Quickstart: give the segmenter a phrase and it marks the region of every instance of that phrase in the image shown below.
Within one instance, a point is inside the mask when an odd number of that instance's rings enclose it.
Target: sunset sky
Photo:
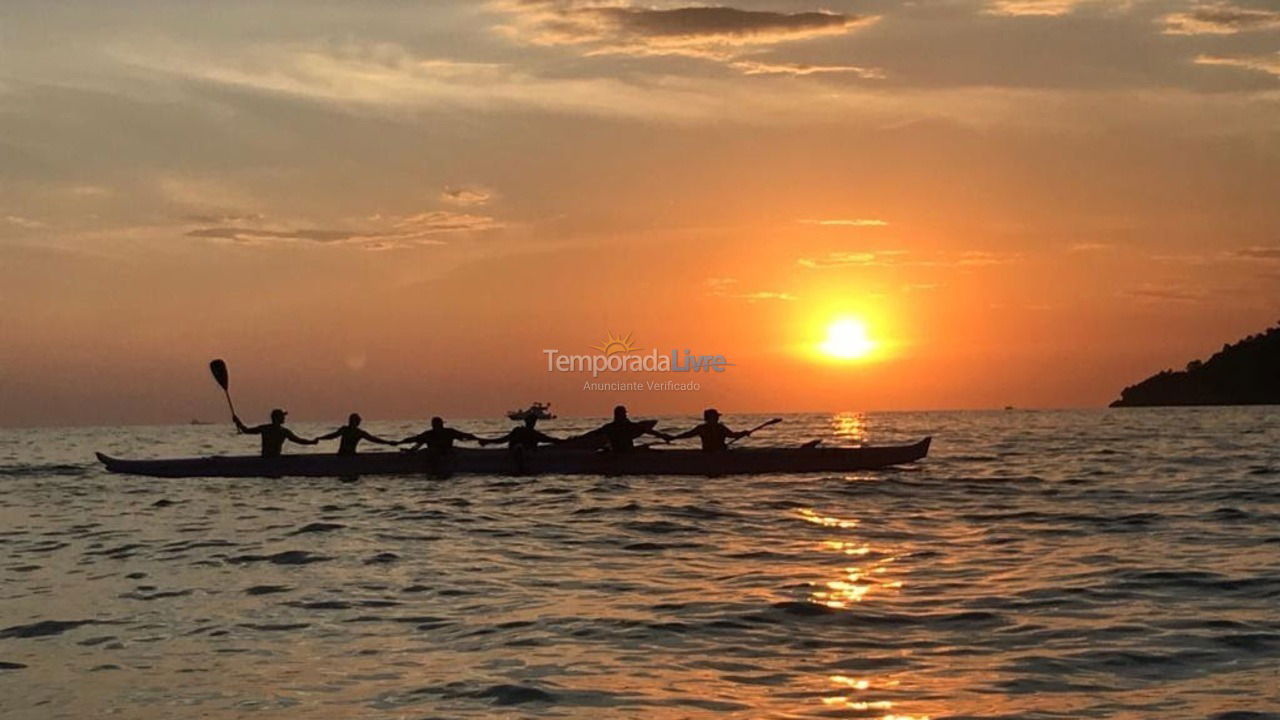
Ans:
[[[631,0],[381,0],[377,2],[3,2],[0,18],[0,425],[180,422],[224,417],[223,401],[206,370],[211,357],[226,357],[247,420],[283,405],[294,418],[488,416],[540,399],[564,413],[602,415],[621,400],[641,414],[693,411],[714,403],[724,412],[1098,406],[1155,370],[1176,366],[1280,320],[1280,6],[1273,0],[1231,2],[1026,0],[883,2],[740,0],[729,6]],[[725,355],[734,367],[701,379],[702,391],[616,394],[583,391],[583,375],[547,373],[543,348],[585,354],[613,333],[648,348]],[[850,362],[816,350],[840,318],[861,325],[876,350]]]

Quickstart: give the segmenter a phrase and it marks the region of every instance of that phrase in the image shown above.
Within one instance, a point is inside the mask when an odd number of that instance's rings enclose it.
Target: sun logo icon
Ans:
[[[592,346],[592,349],[598,350],[606,356],[617,354],[623,354],[633,352],[639,349],[637,346],[632,345],[632,333],[628,333],[625,337],[620,335],[615,336],[612,332],[606,334],[606,340],[600,345],[596,346]]]

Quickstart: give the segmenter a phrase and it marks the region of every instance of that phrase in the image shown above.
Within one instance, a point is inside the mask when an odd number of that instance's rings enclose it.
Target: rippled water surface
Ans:
[[[1280,414],[1275,408],[794,416],[755,442],[897,443],[935,435],[929,460],[900,470],[847,475],[702,478],[500,477],[235,480],[161,480],[104,474],[92,461],[93,449],[132,458],[254,451],[224,426],[0,431],[0,717],[403,718],[532,717],[589,718],[1213,718],[1237,720],[1280,717]],[[411,425],[371,423],[372,431],[407,435]],[[581,425],[559,420],[544,427],[555,434]],[[457,423],[484,432],[506,424]]]

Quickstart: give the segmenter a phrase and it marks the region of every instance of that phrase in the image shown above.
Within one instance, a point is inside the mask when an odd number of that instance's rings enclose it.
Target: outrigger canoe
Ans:
[[[269,458],[254,456],[219,456],[196,458],[141,460],[116,459],[100,453],[96,455],[109,472],[157,477],[343,477],[367,475],[420,475],[445,476],[456,474],[519,475],[538,474],[584,475],[682,475],[711,476],[739,474],[844,472],[875,469],[914,462],[927,456],[931,437],[910,445],[849,448],[739,448],[713,454],[693,449],[647,449],[625,454],[578,449],[542,448],[534,452],[516,453],[506,449],[475,449],[457,448],[446,454],[427,452],[376,452],[345,456],[330,454],[300,454]]]

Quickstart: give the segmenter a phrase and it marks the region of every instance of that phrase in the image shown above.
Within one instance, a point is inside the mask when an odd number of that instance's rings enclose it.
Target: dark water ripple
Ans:
[[[640,478],[367,478],[360,480],[153,480],[105,475],[87,461],[93,450],[136,457],[231,452],[237,440],[223,428],[203,427],[2,431],[0,450],[0,717],[413,718],[504,717],[758,718],[1199,718],[1255,720],[1280,718],[1280,420],[1272,408],[1131,411],[939,413],[791,417],[769,440],[792,443],[821,435],[828,443],[895,442],[936,434],[935,455],[918,467],[834,477]],[[389,423],[372,429],[394,435],[412,428]]]

